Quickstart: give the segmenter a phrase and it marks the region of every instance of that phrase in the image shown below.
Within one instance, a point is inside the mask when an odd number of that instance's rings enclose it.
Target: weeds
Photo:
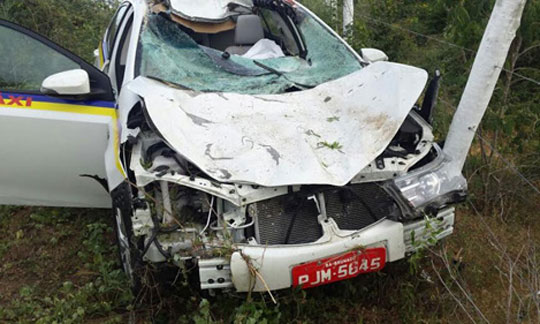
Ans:
[[[339,142],[335,141],[331,143],[324,141],[325,142],[320,142],[318,143],[319,147],[324,147],[328,148],[332,150],[341,150],[343,147]]]
[[[34,284],[25,284],[10,298],[0,295],[3,305],[0,309],[0,321],[15,321],[45,323],[79,323],[92,318],[105,318],[107,322],[122,322],[121,313],[129,309],[132,297],[127,285],[125,276],[118,266],[116,248],[108,239],[112,227],[102,219],[92,217],[77,220],[69,209],[36,209],[25,219],[28,235],[20,234],[18,230],[15,235],[16,243],[4,243],[8,248],[14,244],[21,248],[27,245],[31,246],[36,244],[35,240],[43,238],[51,253],[58,244],[72,244],[69,254],[59,256],[60,260],[70,261],[74,258],[74,267],[63,269],[69,274],[59,286],[52,285],[51,292],[40,286],[39,281]],[[52,265],[39,263],[51,261],[39,255],[31,254],[30,259],[22,263],[15,261],[13,267],[19,272],[25,272],[29,269],[17,269],[23,264],[35,264],[38,272],[40,268],[56,267]],[[38,273],[38,277],[43,277],[43,282],[55,273]],[[52,237],[48,239],[42,236],[49,236],[52,232]],[[2,227],[2,232],[6,231],[7,227]],[[80,228],[81,234],[75,235]],[[72,240],[77,235],[78,239]]]
[[[510,303],[510,321],[519,320],[534,322],[537,317],[538,297],[533,292],[538,290],[538,252],[532,230],[530,238],[522,235],[531,244],[519,254],[520,248],[513,255],[506,240],[520,237],[511,231],[508,236],[499,236],[509,230],[496,227],[498,223],[491,224],[492,235],[486,236],[486,230],[477,217],[467,216],[458,221],[458,234],[448,244],[433,246],[430,237],[437,234],[436,230],[423,241],[415,237],[415,244],[424,248],[406,261],[388,264],[382,272],[363,275],[351,280],[307,290],[298,289],[273,292],[276,305],[267,294],[255,293],[246,301],[246,294],[223,293],[213,297],[201,295],[195,287],[179,279],[167,290],[148,290],[144,303],[134,307],[132,296],[118,262],[109,213],[77,210],[37,209],[9,209],[0,215],[0,251],[4,262],[0,270],[0,322],[75,323],[90,321],[116,323],[125,322],[132,313],[142,324],[151,321],[158,323],[300,323],[341,322],[345,323],[471,321],[452,294],[460,301],[475,321],[482,320],[459,287],[458,283],[489,320],[507,317],[505,310]],[[44,247],[27,259],[17,259],[12,251],[20,254],[25,245],[34,248],[41,243]],[[15,278],[21,284],[11,290],[6,290],[13,277],[26,272],[32,275]],[[59,263],[61,268],[51,268],[51,256],[63,247],[62,254],[54,262]],[[513,277],[511,285],[509,275],[511,265]],[[512,298],[508,297],[509,288],[514,291]],[[188,276],[184,268],[179,275]],[[18,229],[24,233],[16,238]],[[154,286],[155,280],[147,283]]]

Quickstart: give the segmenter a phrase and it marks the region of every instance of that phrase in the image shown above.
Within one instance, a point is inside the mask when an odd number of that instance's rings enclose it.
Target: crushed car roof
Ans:
[[[194,21],[211,22],[221,22],[227,20],[232,16],[237,15],[241,12],[242,8],[249,10],[253,5],[252,0],[205,0],[201,1],[187,0],[170,0],[170,8],[173,13],[183,18]]]

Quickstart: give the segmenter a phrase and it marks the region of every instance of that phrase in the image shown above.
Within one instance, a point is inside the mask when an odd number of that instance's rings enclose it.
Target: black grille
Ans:
[[[327,216],[334,219],[340,229],[345,230],[359,230],[372,224],[385,217],[394,219],[398,217],[399,209],[394,200],[377,184],[370,183],[368,184],[358,184],[332,190],[325,192],[326,206]]]
[[[293,195],[288,195],[261,202],[255,204],[257,210],[257,214],[259,234],[259,244],[297,244],[313,242],[319,239],[323,234],[322,229],[318,222],[318,211],[313,200],[308,200],[304,197]]]
[[[303,187],[301,192],[287,195],[256,203],[253,206],[257,215],[258,239],[260,244],[299,244],[317,241],[323,234],[322,228],[318,222],[318,212],[315,202],[306,198],[323,192],[325,197],[327,217],[334,219],[340,229],[345,230],[360,230],[384,218],[397,219],[400,213],[399,208],[391,196],[376,183],[351,185],[344,187]]]

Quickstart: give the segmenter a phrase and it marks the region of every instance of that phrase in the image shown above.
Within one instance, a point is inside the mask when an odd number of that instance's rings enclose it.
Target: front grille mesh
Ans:
[[[343,230],[360,230],[386,217],[396,219],[399,215],[399,208],[391,196],[377,184],[373,183],[363,184],[351,185],[344,187],[328,187],[317,190],[308,187],[299,193],[294,193],[254,204],[257,215],[257,239],[259,243],[271,245],[280,244],[299,244],[317,241],[323,234],[322,228],[318,222],[318,212],[315,202],[306,198],[318,192],[324,192],[327,216],[335,221],[339,228]]]
[[[334,219],[340,229],[345,230],[358,230],[364,228],[385,217],[390,217],[394,218],[399,209],[395,202],[381,187],[376,184],[359,184],[333,190],[325,193],[327,217]]]
[[[264,244],[297,244],[313,242],[322,236],[322,229],[318,222],[318,211],[314,202],[306,199],[293,196],[284,196],[257,203],[257,214],[259,233],[259,243]],[[290,232],[288,242],[287,237],[290,227]]]

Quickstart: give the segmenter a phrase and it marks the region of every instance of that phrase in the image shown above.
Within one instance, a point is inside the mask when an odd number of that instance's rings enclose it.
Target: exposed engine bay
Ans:
[[[129,159],[134,199],[131,221],[134,235],[143,241],[143,259],[154,263],[169,260],[180,262],[187,260],[205,262],[218,260],[221,268],[228,263],[222,260],[232,253],[235,245],[264,246],[299,245],[314,244],[324,241],[324,226],[331,222],[344,234],[356,233],[385,219],[402,222],[419,217],[421,213],[411,214],[411,209],[403,205],[389,187],[393,180],[420,166],[428,164],[442,153],[434,142],[430,125],[413,109],[386,150],[355,177],[348,185],[341,187],[318,185],[271,187],[217,182],[204,174],[195,166],[171,149],[143,117],[145,111],[142,106],[133,111],[131,127],[139,127],[141,131],[137,137],[131,137],[127,143],[125,157]],[[203,288],[223,288],[232,287],[229,279],[219,283],[217,278],[214,284],[201,284]],[[435,212],[444,208],[444,203]]]
[[[130,104],[119,108],[121,156],[129,180],[111,193],[116,207],[118,228],[127,227],[119,239],[126,247],[122,263],[128,274],[132,257],[151,264],[196,265],[201,289],[235,289],[239,291],[261,291],[279,289],[307,283],[312,286],[320,283],[321,272],[291,275],[291,271],[323,259],[350,252],[359,258],[367,246],[378,254],[370,260],[373,271],[414,251],[415,237],[430,237],[429,227],[436,229],[436,240],[453,232],[454,212],[452,205],[463,200],[466,194],[466,184],[463,176],[447,171],[448,158],[434,141],[431,123],[438,88],[439,74],[430,82],[422,107],[415,106],[428,80],[427,71],[397,63],[365,61],[300,5],[282,3],[287,10],[280,11],[263,1],[253,1],[254,7],[215,16],[220,25],[207,21],[191,21],[185,10],[182,16],[162,3],[153,10],[141,31],[138,76],[126,85],[121,96],[129,98]],[[280,46],[280,56],[258,60],[243,55],[269,40]],[[348,276],[356,275],[365,260],[350,262]],[[274,33],[265,19],[281,24],[281,32]],[[337,281],[338,268],[334,275],[324,272],[326,280]],[[177,7],[182,3],[197,16],[197,8],[178,0]],[[221,45],[218,40],[235,40]],[[432,220],[437,223],[430,227],[425,225]]]

